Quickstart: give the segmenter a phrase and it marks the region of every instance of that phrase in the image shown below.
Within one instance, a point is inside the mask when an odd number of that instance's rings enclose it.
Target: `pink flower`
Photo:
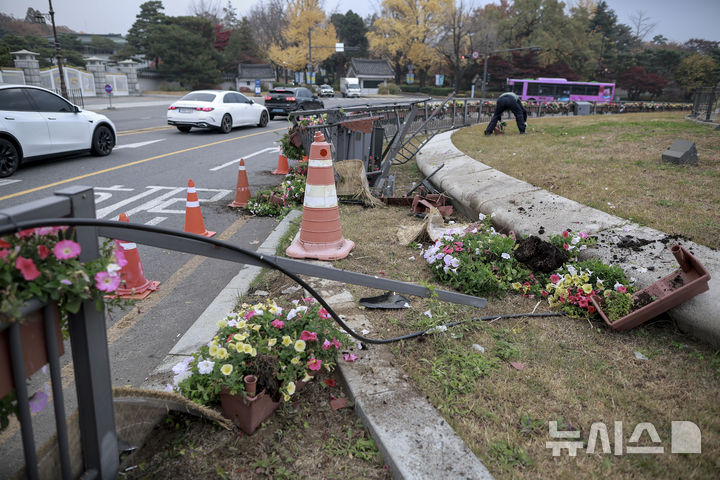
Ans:
[[[562,236],[563,238],[567,238],[569,234],[569,232],[570,231],[566,230],[562,232]]]
[[[339,349],[341,346],[340,342],[335,338],[334,337],[332,342],[336,349]]]
[[[563,247],[565,250],[569,250],[570,248],[570,247],[567,243],[563,243]]]
[[[617,290],[618,292],[623,293],[623,294],[627,292],[627,288],[624,286],[622,285],[617,288]]]
[[[335,380],[332,378],[327,378],[329,379],[325,379],[324,381],[328,386],[333,387],[335,386]]]
[[[311,370],[316,371],[320,370],[322,364],[322,360],[311,358],[307,363],[308,368]]]
[[[578,234],[580,238],[585,239],[589,238],[589,235],[585,232],[581,232]]]
[[[272,326],[278,329],[282,329],[284,326],[284,322],[278,319],[276,319],[271,322],[271,324]]]
[[[113,255],[118,266],[121,267],[127,266],[128,262],[124,254],[124,248],[120,247],[116,247],[113,252]]]
[[[17,233],[17,237],[19,238],[23,238],[30,237],[36,234],[36,230],[37,229],[34,228],[30,229],[26,229],[21,231]]]
[[[348,353],[344,354],[344,360],[347,362],[354,362],[359,357],[356,355],[351,353]]]
[[[11,246],[11,245],[0,238],[0,247],[2,248],[6,248]]]
[[[71,240],[64,240],[59,242],[54,246],[53,251],[54,255],[59,259],[71,259],[79,256],[81,252],[81,248],[79,244]]]
[[[110,276],[106,271],[100,271],[95,276],[96,288],[101,291],[111,292],[115,291],[118,287],[121,280],[119,275],[114,276]]]
[[[70,280],[66,279],[63,279],[59,282],[65,285],[72,285],[72,282]]]
[[[0,259],[5,260],[5,258],[9,255],[10,251],[10,250],[4,248],[0,250]]]
[[[312,297],[308,297],[306,298],[302,298],[302,300],[303,302],[311,304],[315,302],[315,299]]]
[[[317,333],[315,332],[310,332],[306,330],[303,330],[300,335],[300,339],[304,341],[316,341],[317,339]]]
[[[46,259],[49,254],[50,254],[50,250],[44,245],[38,245],[37,247],[37,251],[38,255],[42,260]]]
[[[324,350],[328,350],[332,345],[332,343],[327,339],[325,339],[321,347]]]
[[[557,274],[553,274],[550,276],[550,280],[553,284],[557,284],[561,279],[561,277]]]
[[[330,318],[330,315],[325,308],[321,308],[318,312],[318,316],[322,319],[326,319]]]
[[[250,310],[252,311],[247,312],[244,317],[245,320],[248,320],[257,314],[256,313],[254,310]]]
[[[19,256],[16,260],[15,264],[16,268],[20,270],[23,276],[27,281],[31,281],[37,278],[40,274],[35,265],[32,259],[29,259]]]

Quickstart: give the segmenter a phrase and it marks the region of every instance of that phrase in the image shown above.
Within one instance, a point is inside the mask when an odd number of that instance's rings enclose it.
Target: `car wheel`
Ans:
[[[232,118],[229,114],[225,114],[222,119],[221,122],[220,130],[221,132],[226,134],[231,132],[232,128]]]
[[[14,144],[6,139],[0,138],[0,178],[11,176],[17,169],[20,163],[20,156]]]
[[[189,133],[192,127],[190,126],[176,126],[176,127],[180,132],[185,133]]]
[[[259,122],[257,126],[260,127],[265,127],[268,123],[268,113],[265,111],[264,110],[261,114]]]
[[[92,140],[91,150],[93,155],[100,156],[105,156],[111,153],[115,145],[115,139],[112,131],[108,126],[102,125],[95,129]]]

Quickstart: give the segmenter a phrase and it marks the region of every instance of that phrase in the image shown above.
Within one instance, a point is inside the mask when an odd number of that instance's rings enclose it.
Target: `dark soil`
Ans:
[[[648,305],[654,301],[653,297],[647,292],[640,292],[634,299],[633,305],[631,310],[634,311],[639,309],[647,305]]]
[[[685,284],[685,282],[682,276],[678,273],[671,279],[670,284],[670,288],[673,290],[677,289],[681,287]]]
[[[654,242],[653,240],[649,240],[640,238],[635,238],[631,236],[625,236],[616,244],[618,248],[624,248],[631,249],[634,251],[641,251],[643,246],[647,245]]]
[[[549,273],[561,267],[569,258],[566,252],[559,248],[543,240],[536,236],[530,236],[518,240],[518,247],[515,251],[514,255],[517,260],[528,266],[531,270]]]

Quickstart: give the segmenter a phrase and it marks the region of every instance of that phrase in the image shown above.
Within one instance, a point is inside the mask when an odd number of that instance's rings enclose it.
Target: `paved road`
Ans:
[[[49,196],[56,190],[73,185],[88,185],[94,188],[98,218],[115,219],[122,212],[128,213],[131,222],[158,225],[183,231],[187,182],[190,177],[196,184],[206,227],[217,232],[219,237],[251,250],[258,247],[277,223],[275,219],[254,217],[226,206],[234,199],[239,158],[245,158],[251,192],[278,184],[283,177],[270,174],[277,165],[280,137],[289,127],[285,118],[277,118],[263,128],[237,128],[225,135],[215,131],[197,130],[184,134],[166,124],[166,108],[174,98],[114,99],[115,110],[106,110],[101,102],[86,107],[103,112],[116,124],[119,143],[111,155],[104,157],[82,156],[33,162],[23,166],[10,178],[0,180],[0,209]],[[160,289],[134,308],[108,315],[108,333],[113,385],[139,386],[213,299],[242,266],[168,250],[138,245],[147,279],[161,281]],[[0,435],[0,457],[13,460],[0,467],[0,478],[23,463],[17,427]],[[76,406],[70,366],[65,367],[65,392],[69,412]],[[387,102],[386,98],[362,101],[337,98],[325,100],[328,106]],[[48,409],[38,416],[39,439],[45,438],[50,430],[41,426],[50,422]],[[39,390],[48,379],[36,376],[29,387],[32,392]],[[64,362],[70,362],[70,355],[64,355]]]

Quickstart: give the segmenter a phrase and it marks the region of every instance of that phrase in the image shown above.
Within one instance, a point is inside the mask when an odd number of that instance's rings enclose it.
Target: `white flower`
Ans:
[[[186,357],[185,359],[175,365],[172,369],[173,373],[178,374],[188,371],[189,363],[191,362],[192,358],[190,357]]]
[[[493,211],[490,216],[492,218],[494,218],[496,215],[495,211],[494,213]]]
[[[297,314],[297,309],[294,308],[289,311],[286,317],[287,320],[292,320]]]
[[[486,218],[486,215],[482,214],[484,213],[479,213],[479,220],[482,221]]]
[[[571,275],[575,275],[577,274],[577,270],[573,265],[569,265],[567,268],[567,269],[570,274]]]
[[[118,265],[113,263],[110,263],[107,267],[106,272],[111,276],[116,276],[117,274],[121,269],[122,268]]]
[[[588,247],[585,245],[580,245],[582,246],[578,247],[578,251],[582,251],[586,249]]]
[[[214,366],[214,362],[213,362],[209,360],[205,360],[198,363],[198,372],[201,374],[210,374],[213,370]]]
[[[614,288],[617,292],[618,288],[625,286],[624,285],[618,282],[617,281],[613,288]]]
[[[575,236],[571,241],[571,244],[575,245],[575,244],[579,243],[581,239],[580,238],[579,236]]]
[[[430,332],[444,332],[447,330],[447,326],[443,325],[441,325],[429,329],[427,330],[428,334]]]
[[[185,371],[178,374],[173,377],[173,382],[176,386],[184,380],[192,375],[192,371]]]
[[[425,315],[430,318],[433,318],[433,316],[430,310],[428,310],[424,312],[424,316]]]
[[[414,258],[416,257],[412,256],[408,258],[410,259],[409,260],[413,261],[416,259]]]
[[[511,258],[510,254],[509,254],[505,252],[504,251],[501,255],[502,258],[507,260]]]
[[[174,390],[174,386],[168,383],[165,387],[164,390],[165,392],[172,393]]]

